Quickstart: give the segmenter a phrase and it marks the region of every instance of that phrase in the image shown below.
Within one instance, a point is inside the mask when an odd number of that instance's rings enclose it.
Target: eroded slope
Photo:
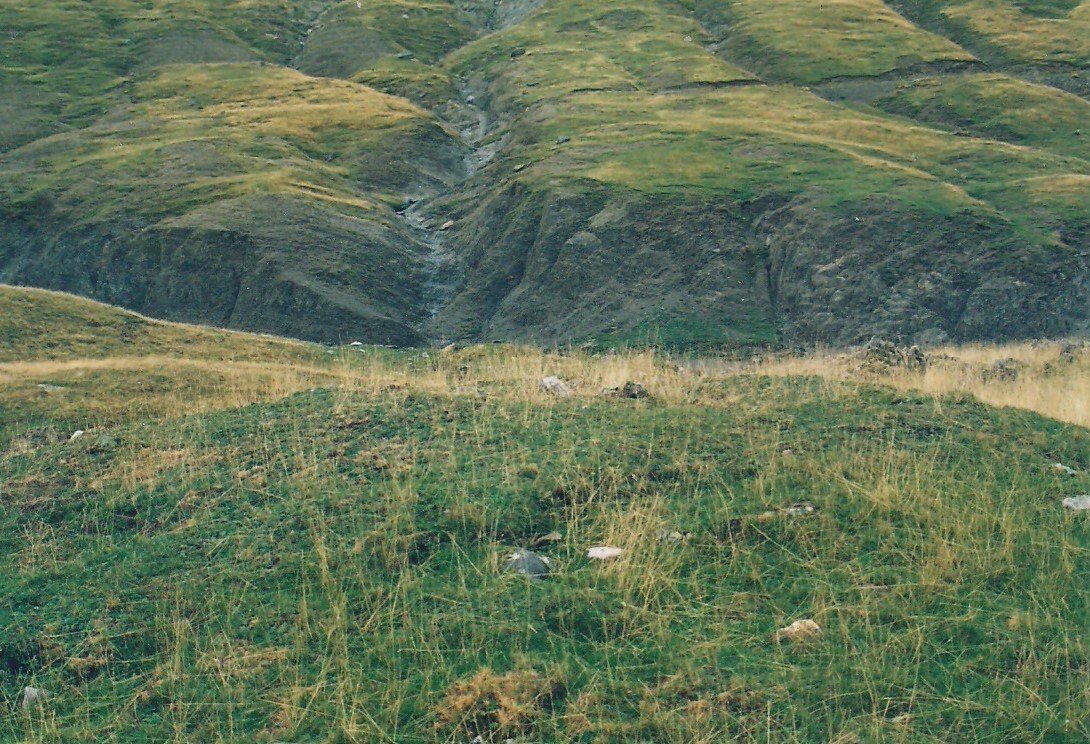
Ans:
[[[349,337],[414,344],[437,338],[627,339],[656,337],[671,343],[851,342],[876,333],[928,341],[1076,333],[1087,325],[1090,162],[1085,141],[1085,4],[852,0],[825,3],[661,0],[452,3],[446,0],[352,0],[303,6],[93,3],[38,8],[7,2],[20,53],[5,62],[6,89],[32,102],[8,127],[3,142],[21,146],[0,157],[6,234],[0,244],[0,278],[73,289],[158,314],[330,340]],[[95,60],[80,88],[70,93],[63,56]],[[76,22],[87,30],[61,37],[59,29]]]

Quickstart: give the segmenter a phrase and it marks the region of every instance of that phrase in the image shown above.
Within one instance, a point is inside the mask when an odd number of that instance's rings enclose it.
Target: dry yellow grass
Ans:
[[[934,351],[925,372],[897,369],[875,376],[864,376],[858,370],[859,359],[842,353],[822,352],[802,357],[770,360],[755,366],[762,373],[777,375],[810,375],[837,380],[868,380],[901,389],[914,390],[937,396],[953,393],[970,394],[988,405],[1030,410],[1055,419],[1084,426],[1090,426],[1090,356],[1085,347],[1057,342],[1026,342],[998,345],[970,345],[945,347]],[[996,373],[995,365],[1001,361],[1011,371],[1005,375]]]
[[[501,397],[543,404],[564,400],[540,388],[542,377],[557,376],[570,386],[573,398],[592,398],[632,380],[646,387],[657,400],[672,404],[730,405],[730,401],[708,394],[704,382],[738,375],[815,376],[835,381],[873,383],[940,396],[953,393],[970,394],[988,405],[1026,409],[1066,422],[1090,427],[1090,352],[1082,347],[1058,342],[954,346],[934,350],[926,371],[893,369],[880,373],[860,371],[858,355],[821,350],[804,356],[775,357],[750,363],[699,362],[683,366],[648,351],[596,356],[548,353],[526,347],[480,346],[458,350],[387,354],[344,348],[328,361],[278,358],[268,361],[183,358],[163,354],[0,363],[0,400],[22,410],[84,416],[90,422],[148,416],[186,416],[282,399],[297,392],[323,387],[347,393]],[[1000,375],[994,366],[1001,361],[1007,371]]]

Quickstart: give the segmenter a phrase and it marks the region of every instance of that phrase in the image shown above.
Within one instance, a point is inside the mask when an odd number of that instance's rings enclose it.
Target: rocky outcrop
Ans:
[[[157,317],[294,336],[328,343],[363,337],[375,343],[410,345],[424,341],[416,328],[421,318],[420,303],[421,284],[420,249],[409,232],[396,223],[373,222],[281,198],[264,197],[222,206],[232,221],[201,228],[199,217],[144,229],[108,225],[72,226],[45,212],[30,218],[0,220],[0,281],[73,292]]]
[[[461,219],[453,241],[464,261],[462,285],[434,322],[434,331],[451,338],[533,338],[541,342],[564,343],[603,333],[628,330],[649,318],[689,316],[736,331],[738,339],[754,338],[773,328],[794,342],[851,345],[876,337],[898,338],[925,345],[957,340],[1051,336],[1081,332],[1090,320],[1090,262],[1087,251],[1020,243],[1008,224],[968,212],[939,220],[878,199],[832,210],[808,198],[741,205],[602,189],[534,191],[515,183],[483,200]]]

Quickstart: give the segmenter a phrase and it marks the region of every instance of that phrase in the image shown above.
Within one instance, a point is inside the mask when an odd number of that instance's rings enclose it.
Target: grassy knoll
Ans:
[[[1081,0],[895,0],[889,4],[919,24],[955,41],[981,58],[994,65],[1055,65],[1085,67],[1090,58],[1089,4]]]
[[[447,0],[375,0],[365,3],[348,0],[331,4],[308,35],[297,59],[298,66],[307,73],[348,78],[359,72],[394,60],[413,59],[425,65],[432,65],[447,53],[463,45],[480,34],[472,16]]]
[[[1090,173],[1090,161],[1042,150],[1006,146],[981,138],[967,138],[827,102],[813,94],[790,86],[752,86],[712,92],[658,96],[619,92],[586,93],[566,101],[565,109],[538,129],[542,143],[515,156],[534,164],[522,178],[545,180],[582,177],[644,191],[687,192],[706,191],[723,193],[740,200],[812,194],[828,208],[837,209],[878,193],[929,213],[948,214],[961,210],[1001,213],[1031,229],[1033,223],[1018,206],[1023,194],[1019,180],[1051,175]],[[571,143],[559,149],[547,144],[560,136],[571,136]]]
[[[47,704],[0,721],[0,738],[21,741],[470,741],[758,741],[1084,740],[1090,734],[1086,572],[1090,557],[1086,518],[1063,511],[1060,498],[1090,490],[1090,432],[1028,412],[988,407],[963,392],[921,393],[810,370],[688,371],[652,355],[585,357],[496,345],[427,354],[347,347],[334,355],[265,338],[154,324],[130,341],[117,328],[147,321],[56,295],[3,290],[5,308],[34,321],[40,338],[85,334],[66,354],[6,326],[0,397],[0,545],[11,558],[0,571],[0,688],[13,708],[24,684],[47,690]],[[177,405],[141,411],[140,395],[119,395],[105,382],[39,393],[48,401],[14,419],[22,382],[38,382],[36,363],[88,368],[116,360],[112,380],[179,382],[174,388],[142,388]],[[537,583],[497,570],[505,555],[555,530],[561,537],[538,548],[554,560],[554,575]],[[771,640],[774,630],[802,617],[817,620],[825,635],[809,646]],[[639,379],[653,397],[638,401],[603,398],[601,388]],[[537,389],[542,374],[557,374],[576,385],[572,398],[553,398]],[[591,545],[623,546],[628,552],[612,563],[592,564],[582,556]],[[154,351],[158,363],[144,372],[124,365],[124,358]],[[777,510],[797,502],[811,502],[818,512],[795,517]],[[963,363],[988,365],[984,352],[963,351]],[[1085,354],[1077,349],[1067,370],[1085,370]],[[215,396],[253,382],[248,397]],[[691,533],[687,540],[660,540],[659,531]],[[1051,467],[1058,460],[1079,471],[1073,478]]]
[[[34,361],[39,362],[102,359],[121,356],[175,356],[184,359],[301,362],[318,355],[317,347],[291,340],[155,321],[130,312],[66,294],[42,290],[0,286],[0,362]]]

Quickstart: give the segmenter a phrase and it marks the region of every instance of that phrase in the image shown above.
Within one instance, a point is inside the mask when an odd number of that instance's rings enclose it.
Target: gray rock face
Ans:
[[[505,572],[517,573],[533,579],[540,579],[546,577],[550,572],[549,560],[529,550],[519,550],[508,557],[507,561],[503,565],[501,569]]]
[[[858,220],[802,195],[787,203],[713,204],[692,196],[568,190],[534,190],[515,185],[475,194],[477,206],[453,240],[452,249],[466,258],[466,281],[436,318],[435,327],[448,337],[533,338],[548,343],[566,343],[608,332],[632,330],[657,317],[700,320],[744,341],[780,330],[781,338],[843,346],[863,343],[873,337],[910,340],[923,344],[1078,333],[1090,320],[1090,267],[1083,251],[1036,254],[1019,243],[1002,220],[955,214],[939,220],[875,198],[855,205]],[[1022,273],[1016,282],[1005,279],[1015,264]],[[996,246],[996,251],[981,251],[983,244]]]

